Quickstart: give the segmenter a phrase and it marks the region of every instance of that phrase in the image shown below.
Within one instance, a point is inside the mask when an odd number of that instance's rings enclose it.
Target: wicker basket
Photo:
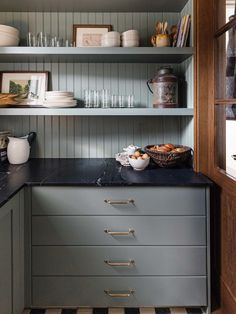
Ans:
[[[157,165],[164,168],[173,167],[174,167],[180,164],[187,163],[190,159],[192,155],[192,153],[191,155],[192,149],[190,147],[179,145],[175,145],[176,148],[185,148],[185,152],[161,152],[150,150],[151,146],[152,147],[156,145],[149,145],[145,147],[145,151],[152,159]],[[158,146],[161,146],[165,144],[163,144],[158,144]]]

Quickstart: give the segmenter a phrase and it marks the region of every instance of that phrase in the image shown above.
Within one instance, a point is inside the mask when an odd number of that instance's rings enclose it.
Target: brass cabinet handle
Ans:
[[[104,290],[104,291],[108,296],[112,297],[116,298],[114,297],[119,297],[123,298],[125,297],[129,297],[136,292],[134,290],[130,290],[126,292],[127,291],[121,292],[117,292],[109,290]]]
[[[104,230],[104,232],[112,236],[121,235],[119,236],[124,236],[133,235],[135,231],[134,229],[130,228],[129,227],[128,231],[114,231],[107,229]]]
[[[110,205],[125,205],[134,204],[134,200],[133,199],[123,200],[113,200],[105,199],[104,202]]]
[[[103,261],[108,265],[114,267],[129,267],[134,266],[135,262],[134,260],[130,260],[126,262],[116,262],[107,260]]]

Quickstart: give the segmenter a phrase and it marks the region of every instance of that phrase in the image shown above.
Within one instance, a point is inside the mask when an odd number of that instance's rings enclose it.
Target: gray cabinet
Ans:
[[[31,251],[32,271],[30,284],[31,288],[31,305],[39,306],[117,306],[207,306],[209,302],[208,297],[208,281],[209,271],[208,266],[208,245],[209,241],[208,214],[209,195],[207,188],[202,187],[67,187],[33,187],[30,200],[31,208]]]
[[[0,209],[0,286],[0,304],[1,314],[20,314],[24,308],[24,229],[23,192],[19,192],[18,194],[2,207]]]

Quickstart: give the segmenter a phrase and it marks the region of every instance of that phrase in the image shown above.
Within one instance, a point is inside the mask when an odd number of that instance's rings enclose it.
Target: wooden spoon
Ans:
[[[167,30],[168,24],[166,21],[164,24],[163,30],[163,34],[167,34]]]

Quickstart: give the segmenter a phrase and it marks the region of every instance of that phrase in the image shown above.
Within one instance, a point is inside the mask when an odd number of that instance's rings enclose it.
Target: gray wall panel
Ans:
[[[114,154],[119,152],[127,145],[133,143],[143,147],[150,144],[170,142],[183,144],[193,146],[192,117],[107,117],[86,117],[30,116],[16,117],[12,116],[6,117],[0,116],[0,130],[11,130],[15,136],[21,136],[26,134],[30,131],[37,131],[37,139],[32,148],[32,157],[49,158],[66,157],[64,158],[93,157],[114,157]]]

